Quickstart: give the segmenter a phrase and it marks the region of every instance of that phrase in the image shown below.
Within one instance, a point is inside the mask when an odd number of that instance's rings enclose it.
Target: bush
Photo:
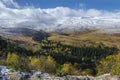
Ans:
[[[63,66],[61,70],[64,74],[69,74],[70,75],[75,74],[77,70],[75,68],[71,63],[66,63],[64,64],[63,65]]]

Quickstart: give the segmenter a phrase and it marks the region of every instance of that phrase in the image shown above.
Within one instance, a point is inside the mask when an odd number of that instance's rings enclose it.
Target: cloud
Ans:
[[[3,4],[5,4],[7,6],[12,6],[16,8],[20,8],[20,6],[18,5],[19,4],[12,0],[2,0]]]
[[[84,10],[82,9],[74,10],[76,9],[71,9],[67,7],[60,7],[44,9],[38,8],[31,7],[33,8],[28,7],[24,8],[20,8],[20,6],[15,2],[12,0],[3,0],[1,1],[0,2],[0,26],[5,27],[26,27],[36,29],[42,29],[51,31],[52,30],[63,29],[63,28],[71,30],[77,29],[78,30],[82,30],[82,28],[88,28],[93,29],[97,28],[102,29],[117,28],[115,27],[120,28],[120,11],[115,12],[115,11],[112,12],[99,10],[95,9]],[[14,5],[16,8],[11,8],[6,5]],[[7,2],[9,1],[10,3]],[[18,6],[19,8],[17,8]]]

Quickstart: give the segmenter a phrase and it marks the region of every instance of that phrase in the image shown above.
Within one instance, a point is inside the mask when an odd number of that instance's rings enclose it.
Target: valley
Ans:
[[[11,70],[22,71],[28,71],[34,69],[34,70],[38,70],[59,76],[72,75],[90,75],[95,76],[110,73],[119,75],[119,70],[116,71],[117,67],[119,67],[119,65],[113,66],[109,69],[108,65],[112,65],[117,63],[115,62],[119,62],[119,57],[117,59],[116,56],[119,56],[119,51],[120,47],[119,48],[120,43],[119,42],[120,38],[119,33],[115,33],[111,34],[103,33],[98,30],[89,31],[85,32],[73,33],[51,32],[46,32],[42,30],[38,31],[30,29],[25,28],[21,29],[15,29],[15,32],[7,31],[8,32],[12,34],[4,37],[2,33],[1,42],[1,54],[0,65],[4,65],[8,66]],[[107,62],[107,60],[111,60],[112,59],[116,61],[114,62]],[[5,31],[4,35],[7,35]],[[3,46],[3,44],[5,45],[7,46]],[[22,63],[20,64],[17,63]],[[103,66],[104,68],[101,67]]]
[[[0,80],[120,80],[120,5],[120,0],[113,1],[115,0],[92,0],[94,1],[88,0],[0,0]]]

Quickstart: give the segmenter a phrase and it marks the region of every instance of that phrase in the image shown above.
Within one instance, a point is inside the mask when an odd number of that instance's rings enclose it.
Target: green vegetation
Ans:
[[[118,55],[112,55],[108,56],[104,59],[102,59],[97,67],[98,72],[98,76],[99,75],[106,73],[111,73],[115,74],[120,75],[120,63],[119,65],[120,59],[120,53],[116,54]]]
[[[111,73],[118,74],[120,75],[119,73],[120,71],[118,70],[120,66],[120,65],[116,63],[119,63],[119,54],[117,54],[119,50],[117,47],[113,46],[105,45],[107,44],[103,41],[96,41],[99,39],[100,35],[95,37],[91,36],[91,40],[90,41],[90,37],[86,36],[82,37],[79,42],[76,37],[74,41],[72,41],[70,45],[69,45],[58,40],[59,41],[57,41],[50,39],[52,37],[47,38],[43,38],[45,39],[39,41],[38,39],[32,43],[29,45],[28,43],[26,46],[22,47],[18,45],[10,40],[7,40],[0,38],[0,65],[4,65],[8,66],[11,70],[23,71],[36,70],[41,70],[41,71],[49,73],[58,75],[59,76],[68,75],[66,74],[73,75],[98,75],[111,72]],[[67,39],[69,39],[73,40],[73,35],[66,35],[61,37],[70,37]],[[92,41],[92,38],[95,39],[95,42]],[[82,36],[85,35],[85,34],[81,34]],[[101,35],[102,37],[105,35]],[[69,41],[71,40],[69,40],[68,43],[70,43]],[[86,34],[87,35],[88,35],[88,33]]]

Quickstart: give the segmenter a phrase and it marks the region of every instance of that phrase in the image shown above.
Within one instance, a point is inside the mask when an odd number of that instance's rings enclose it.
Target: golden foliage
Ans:
[[[116,54],[118,55],[111,55],[100,61],[100,64],[97,66],[98,74],[99,75],[107,73],[111,73],[115,74],[120,75],[120,53]]]
[[[72,65],[71,63],[65,63],[64,65],[63,63],[62,72],[63,72],[67,74],[73,74],[77,71],[76,70]]]
[[[19,62],[20,64],[20,57],[15,53],[8,53],[6,63],[7,61],[7,65],[11,67],[11,68],[18,69],[20,65]]]
[[[30,64],[31,68],[36,70],[40,70],[41,66],[40,59],[38,58],[30,57],[29,60],[30,60]]]
[[[56,71],[56,61],[50,56],[48,56],[46,62],[46,72],[51,73],[53,73],[53,75]]]

